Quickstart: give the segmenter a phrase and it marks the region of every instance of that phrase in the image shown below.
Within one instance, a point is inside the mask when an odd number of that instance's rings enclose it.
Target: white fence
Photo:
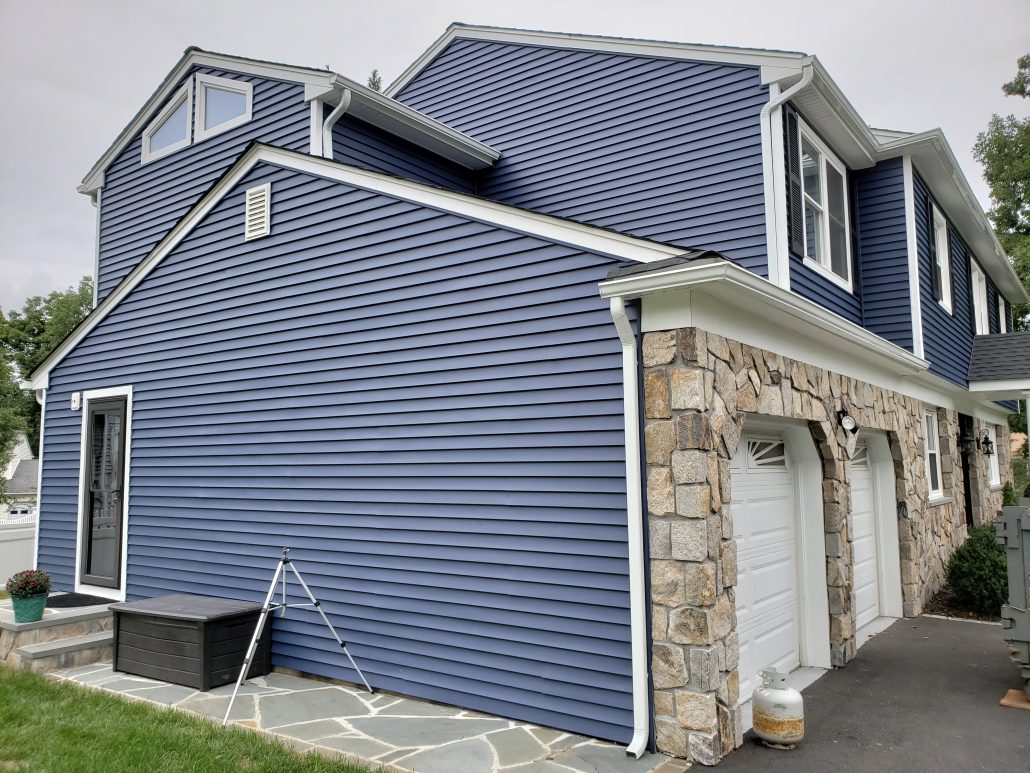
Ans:
[[[37,515],[19,516],[8,518],[0,516],[0,589],[11,575],[22,570],[33,568],[33,561],[34,539]]]

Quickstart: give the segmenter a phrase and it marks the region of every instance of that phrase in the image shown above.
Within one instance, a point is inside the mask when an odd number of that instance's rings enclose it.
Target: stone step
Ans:
[[[7,658],[5,665],[14,668],[41,673],[92,664],[110,659],[112,654],[113,634],[110,630],[19,647]]]

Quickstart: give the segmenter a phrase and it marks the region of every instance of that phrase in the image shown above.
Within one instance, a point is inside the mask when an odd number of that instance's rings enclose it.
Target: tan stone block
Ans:
[[[725,680],[730,705],[736,705],[740,697],[739,671],[735,667],[731,667],[730,672],[726,675]]]
[[[662,418],[667,419],[671,417],[670,406],[670,392],[667,372],[663,369],[645,371],[643,382],[644,392],[644,402],[645,418]]]
[[[714,563],[707,562],[699,564],[688,564],[684,565],[685,583],[685,602],[695,606],[710,606],[716,601],[716,567]]]
[[[645,425],[645,457],[648,464],[669,465],[671,453],[676,445],[676,429],[672,421],[657,421]]]
[[[676,497],[674,491],[674,484],[672,472],[669,467],[653,467],[648,470],[647,487],[647,501],[649,513],[656,515],[661,515],[674,513],[676,508]]]
[[[687,734],[679,725],[678,720],[658,717],[655,721],[656,746],[660,752],[676,757],[685,758],[688,754]]]
[[[724,540],[730,540],[733,536],[733,529],[734,525],[733,521],[732,506],[728,504],[724,504],[720,510],[721,520],[722,518],[721,529],[721,535]]]
[[[652,641],[666,641],[668,634],[669,610],[661,606],[653,605],[651,608],[651,615]]]
[[[672,642],[691,645],[710,645],[713,641],[709,617],[709,611],[687,607],[671,610],[669,625],[669,638]]]
[[[715,379],[714,384],[716,393],[722,398],[729,411],[736,411],[736,383],[734,373],[727,364],[720,360],[715,360]]]
[[[642,346],[642,359],[645,367],[650,367],[669,364],[673,361],[676,352],[675,331],[657,331],[644,334]]]
[[[728,362],[730,356],[727,339],[720,335],[706,331],[708,351],[716,357],[724,361]]]
[[[708,546],[707,521],[700,519],[691,519],[686,521],[676,522],[671,523],[671,541],[672,555],[674,559],[699,562],[707,559]]]
[[[721,516],[717,514],[710,516],[707,520],[708,528],[708,556],[711,560],[716,561],[720,558],[721,523]]]
[[[707,463],[708,453],[700,450],[674,450],[671,456],[673,476],[677,484],[694,484],[707,482],[708,467]]]
[[[754,386],[750,383],[746,383],[737,390],[736,401],[736,409],[739,411],[753,413],[757,411],[758,405],[757,395]]]
[[[686,598],[685,591],[684,564],[677,560],[656,560],[651,562],[651,599],[653,603],[669,607],[674,607],[682,605]]]
[[[853,627],[851,617],[845,614],[837,615],[831,614],[830,619],[830,640],[834,643],[840,644],[852,638],[853,634]]]
[[[670,690],[654,690],[654,709],[656,716],[675,717],[675,706],[674,693]]]
[[[743,347],[740,343],[731,339],[727,339],[729,350],[729,364],[734,373],[739,373],[744,366]]]
[[[707,458],[707,479],[709,483],[710,491],[710,507],[712,512],[718,512],[722,502],[722,498],[720,490],[719,461],[718,455],[714,453],[710,453]]]
[[[758,406],[758,413],[765,415],[783,416],[783,403],[781,390],[778,385],[767,384],[763,384],[759,395]]]
[[[675,702],[678,721],[683,728],[690,730],[708,731],[714,730],[717,724],[717,712],[715,695],[711,693],[704,693],[681,689],[675,691]]]
[[[671,401],[671,407],[676,410],[705,410],[704,376],[705,371],[696,369],[676,368],[670,373]]]
[[[717,597],[710,619],[711,632],[713,639],[722,639],[733,629],[735,622],[735,612],[728,593]]]
[[[688,737],[688,759],[705,766],[713,766],[719,761],[718,752],[721,747],[717,732],[704,733],[700,732],[689,732]]]
[[[736,631],[731,631],[726,637],[723,642],[725,652],[726,664],[726,668],[730,671],[734,671],[737,667],[739,663],[739,639]],[[739,673],[738,675],[738,693],[739,691]]]
[[[692,412],[678,416],[675,421],[676,429],[676,446],[681,449],[696,449],[711,450],[714,446],[714,439],[708,417],[702,413]]]
[[[664,689],[683,686],[687,680],[687,668],[682,647],[672,644],[655,643],[652,648],[652,677],[655,689]]]
[[[732,587],[737,585],[738,578],[737,545],[736,541],[732,539],[723,540],[720,547],[720,556],[722,576],[722,584],[727,587]],[[732,524],[730,531],[732,535]]]
[[[737,413],[732,416],[724,423],[721,434],[722,440],[725,446],[725,453],[728,458],[732,458],[736,453],[741,436],[745,417],[743,413]],[[727,500],[730,496],[726,492],[723,496]]]
[[[706,518],[710,511],[710,501],[711,493],[709,484],[691,484],[689,485],[679,485],[675,487],[675,512],[679,515],[690,518]]]

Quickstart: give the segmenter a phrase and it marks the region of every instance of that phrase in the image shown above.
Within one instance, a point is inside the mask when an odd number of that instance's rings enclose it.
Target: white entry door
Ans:
[[[854,583],[856,603],[856,627],[860,628],[876,619],[880,614],[880,600],[877,523],[875,486],[873,472],[870,465],[867,446],[859,444],[856,448],[851,464],[852,535],[854,566]]]
[[[799,587],[794,478],[787,456],[784,439],[773,436],[744,436],[732,465],[732,508],[738,552],[738,584],[736,588],[736,607],[740,653],[740,697],[747,701],[760,681],[760,672],[769,666],[786,672],[800,665]]]

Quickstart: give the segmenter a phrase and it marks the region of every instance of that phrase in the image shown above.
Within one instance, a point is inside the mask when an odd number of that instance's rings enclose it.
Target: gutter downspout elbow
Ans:
[[[627,754],[639,759],[646,749],[650,734],[650,712],[649,699],[646,604],[644,576],[644,556],[640,434],[636,335],[627,317],[624,301],[621,297],[611,297],[610,302],[611,314],[622,345],[626,466],[628,544],[630,595],[631,648],[633,712],[633,735],[626,749]]]
[[[760,128],[764,159],[769,159],[764,165],[766,170],[765,183],[767,234],[767,244],[769,252],[769,279],[781,287],[789,287],[789,276],[781,276],[781,268],[785,268],[785,261],[781,265],[780,246],[780,224],[786,221],[785,214],[780,212],[779,201],[779,193],[776,189],[777,176],[775,172],[779,167],[776,163],[776,150],[773,146],[772,114],[778,108],[812,83],[815,71],[814,65],[810,58],[802,67],[802,77],[797,83],[773,97],[762,108],[760,114]],[[781,167],[783,163],[783,152],[779,155]]]
[[[333,159],[332,131],[335,124],[347,111],[351,105],[352,93],[350,89],[344,88],[341,93],[340,103],[333,110],[325,120],[322,127],[322,157],[329,159]]]

